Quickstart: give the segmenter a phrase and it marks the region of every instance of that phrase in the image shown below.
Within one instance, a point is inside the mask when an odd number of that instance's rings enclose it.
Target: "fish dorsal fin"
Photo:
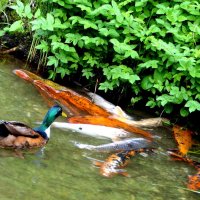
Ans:
[[[131,117],[124,112],[120,106],[115,106],[114,111],[113,109],[113,113],[121,118],[128,119],[133,119]]]

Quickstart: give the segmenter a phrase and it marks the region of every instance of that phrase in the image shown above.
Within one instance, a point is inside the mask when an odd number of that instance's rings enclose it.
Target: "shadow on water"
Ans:
[[[76,141],[84,143],[97,144],[108,142],[109,141],[100,140],[84,136],[70,132],[67,133],[56,129],[51,129],[51,136],[50,140],[45,148],[22,152],[22,157],[10,150],[6,150],[2,149],[0,155],[0,199],[4,200],[11,199],[30,199],[59,200],[63,199],[76,200],[80,199],[85,200],[102,199],[119,200],[123,199],[130,200],[163,200],[170,199],[183,200],[185,199],[196,200],[199,195],[186,190],[187,175],[195,173],[193,168],[184,163],[171,161],[166,154],[166,148],[175,146],[172,136],[170,131],[164,128],[157,128],[152,132],[162,137],[158,142],[160,147],[157,153],[145,157],[141,155],[133,158],[130,164],[128,165],[127,170],[131,177],[129,178],[118,176],[108,179],[100,176],[98,169],[92,165],[91,161],[86,158],[88,156],[103,160],[109,155],[104,153],[96,153],[78,149],[72,145],[71,141]],[[48,108],[43,100],[33,86],[13,75],[12,70],[16,68],[23,67],[25,64],[9,56],[0,58],[0,119],[21,121],[33,127],[36,121],[41,121]],[[63,121],[61,117],[57,120]]]

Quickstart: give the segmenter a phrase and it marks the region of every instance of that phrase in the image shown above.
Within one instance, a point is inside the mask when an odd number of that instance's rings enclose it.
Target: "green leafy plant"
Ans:
[[[28,27],[33,34],[33,36],[38,42],[35,48],[46,54],[48,53],[47,65],[49,68],[50,78],[54,78],[59,74],[63,77],[68,76],[81,70],[82,76],[89,80],[95,80],[100,77],[99,90],[109,91],[122,87],[126,84],[130,89],[132,96],[132,104],[142,100],[146,102],[146,106],[153,108],[157,107],[164,108],[165,112],[170,113],[173,111],[174,107],[178,105],[181,115],[186,116],[192,112],[200,110],[200,47],[199,43],[200,35],[200,2],[193,0],[188,0],[184,1],[178,0],[168,1],[136,0],[132,1],[128,0],[119,1],[111,0],[102,0],[96,1],[86,0],[82,1],[78,0],[41,0],[42,4],[41,7],[31,11],[29,4],[25,5],[18,0],[12,7],[21,18],[5,30],[9,32],[16,31],[25,31],[24,27]],[[41,11],[43,5],[48,5],[48,12]]]

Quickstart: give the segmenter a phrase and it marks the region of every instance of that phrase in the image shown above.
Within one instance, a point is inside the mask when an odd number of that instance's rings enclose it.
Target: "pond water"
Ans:
[[[19,157],[16,152],[9,150],[0,150],[0,199],[4,200],[17,199],[61,200],[65,199],[70,200],[103,200],[107,199],[112,200],[168,200],[173,199],[180,200],[184,200],[188,199],[193,200],[200,199],[199,194],[186,190],[187,175],[196,173],[193,168],[185,163],[171,160],[166,153],[166,148],[176,147],[170,130],[164,127],[155,129],[151,132],[162,137],[158,141],[160,147],[157,153],[145,157],[141,155],[134,157],[126,168],[131,177],[128,178],[118,175],[112,178],[106,178],[101,176],[97,167],[94,167],[88,157],[104,160],[110,154],[104,153],[90,152],[86,150],[77,149],[71,141],[77,141],[82,143],[97,144],[101,144],[111,142],[107,140],[96,139],[71,132],[65,132],[54,128],[51,131],[51,138],[45,148],[28,151],[23,152],[24,158]],[[35,126],[35,122],[41,121],[48,108],[46,104],[33,86],[15,76],[12,72],[13,69],[24,67],[24,63],[10,56],[0,57],[0,119],[21,121],[31,126]],[[61,117],[57,121],[65,121]]]

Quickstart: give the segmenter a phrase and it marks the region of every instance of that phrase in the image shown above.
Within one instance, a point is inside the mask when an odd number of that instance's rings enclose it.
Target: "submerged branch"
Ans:
[[[15,46],[17,47],[13,47],[13,48],[2,51],[0,51],[0,54],[7,54],[13,52],[14,52],[19,49],[19,46]]]

